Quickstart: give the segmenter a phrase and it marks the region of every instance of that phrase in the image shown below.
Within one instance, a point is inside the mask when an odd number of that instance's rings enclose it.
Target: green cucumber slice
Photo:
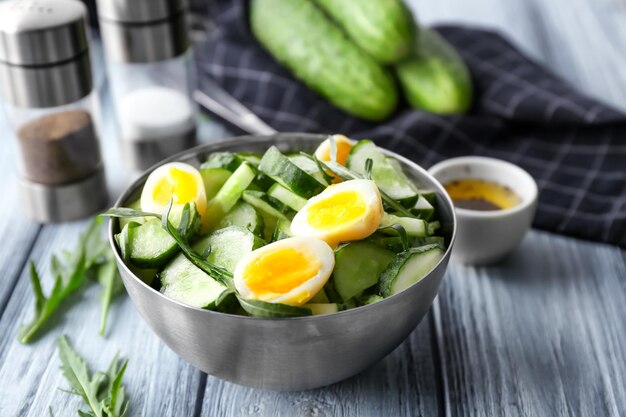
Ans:
[[[237,168],[220,189],[213,199],[208,202],[206,213],[206,222],[205,226],[210,230],[214,228],[234,206],[240,198],[245,189],[248,187],[255,177],[255,171],[245,162]]]
[[[307,204],[307,199],[303,198],[281,185],[276,183],[270,187],[267,193],[269,196],[274,198],[293,209],[293,210],[298,211]]]
[[[263,246],[265,242],[246,228],[238,226],[231,226],[226,228],[218,230],[205,237],[193,245],[193,249],[200,254],[205,254],[207,250],[210,246],[211,251],[207,259],[210,262],[231,272],[233,272],[237,264],[242,257],[253,250]]]
[[[261,237],[263,236],[264,226],[263,218],[259,212],[251,205],[243,201],[238,201],[235,205],[216,226],[216,229],[220,229],[232,226],[238,226],[246,228],[256,235]]]
[[[303,307],[309,309],[313,315],[322,315],[335,313],[339,311],[339,305],[335,303],[310,303],[303,305]]]
[[[228,169],[222,168],[206,168],[199,170],[204,183],[207,200],[214,198],[215,196],[225,183],[232,174]]]
[[[276,226],[273,233],[271,241],[273,242],[281,240],[287,238],[291,237],[291,224],[290,220],[280,219],[276,222]]]
[[[371,295],[365,296],[361,298],[360,303],[362,305],[374,304],[375,303],[383,300],[384,298],[381,296],[377,294],[373,294]]]
[[[242,199],[253,206],[258,210],[264,213],[277,218],[278,219],[282,219],[289,220],[295,213],[291,208],[274,198],[263,192],[246,190],[242,195]]]
[[[336,251],[335,255],[336,261],[333,273],[335,289],[342,299],[346,301],[354,297],[359,298],[365,290],[375,285],[379,282],[379,276],[387,267],[394,258],[395,254],[372,243],[360,241],[348,244]]]
[[[417,187],[409,180],[395,160],[391,159],[387,159],[371,140],[361,140],[351,149],[346,162],[348,168],[364,176],[366,172],[365,168],[366,160],[371,159],[373,163],[371,175],[373,179],[380,188],[383,191],[393,199],[402,201],[406,200],[414,202],[417,197]]]
[[[325,293],[324,289],[321,289],[315,296],[309,300],[309,303],[322,304],[329,303],[329,300]]]
[[[149,219],[146,217],[136,217],[132,218],[128,217],[119,218],[119,227],[122,231],[126,225],[131,222],[134,222],[142,224],[146,222]],[[141,211],[141,203],[140,199],[139,199],[128,205],[128,208],[135,209],[133,210]]]
[[[432,217],[434,213],[434,207],[423,195],[419,195],[419,196],[416,202],[410,210],[413,214],[424,220],[428,221]]]
[[[425,220],[413,218],[396,216],[388,213],[384,213],[381,221],[380,228],[387,227],[396,224],[401,225],[405,230],[408,236],[415,237],[424,237],[429,235],[429,224]],[[387,231],[383,231],[383,233],[388,233]],[[393,231],[389,231],[389,233],[394,233]]]
[[[210,309],[215,309],[215,302],[226,287],[198,268],[182,254],[178,254],[163,270],[160,274],[161,282],[162,286],[160,291],[166,296],[175,300],[194,307]]]
[[[318,194],[324,190],[325,186],[307,172],[300,168],[286,156],[279,151],[277,147],[271,146],[265,153],[262,158],[258,168],[272,179],[290,190],[301,197],[308,198]]]
[[[250,316],[265,318],[283,318],[305,316],[310,316],[312,313],[310,309],[302,307],[291,306],[286,304],[272,303],[257,300],[245,299],[239,298],[240,305]]]
[[[432,244],[410,249],[397,255],[384,272],[380,276],[379,280],[381,295],[387,297],[400,292],[419,281],[433,269],[443,257],[445,251],[437,244]]]
[[[261,161],[261,157],[258,155],[253,153],[239,152],[235,154],[239,159],[243,161],[247,161],[251,166],[257,167]]]
[[[324,175],[317,164],[312,160],[306,156],[300,154],[288,155],[289,160],[301,169],[306,172],[320,182],[321,184],[326,185],[328,184],[324,177]]]
[[[129,230],[130,261],[136,266],[141,267],[152,268],[162,266],[178,252],[179,248],[177,243],[163,228],[159,219],[153,219],[139,226]]]
[[[206,161],[202,164],[200,168],[201,170],[211,168],[221,168],[233,172],[240,166],[244,159],[240,158],[235,154],[230,152],[215,152],[210,154]]]

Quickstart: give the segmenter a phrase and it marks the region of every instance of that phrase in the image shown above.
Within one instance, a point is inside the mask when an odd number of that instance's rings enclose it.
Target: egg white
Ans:
[[[303,237],[292,237],[275,242],[255,250],[245,255],[238,263],[234,272],[234,281],[236,289],[243,298],[299,306],[304,304],[316,295],[323,287],[329,279],[335,264],[334,252],[328,244],[318,239]],[[248,266],[265,255],[289,248],[293,249],[310,257],[320,262],[316,274],[301,284],[284,293],[272,293],[258,294],[249,288],[246,278],[245,273]]]
[[[350,139],[343,135],[337,134],[332,136],[333,141],[334,140],[337,147],[338,147],[337,162],[345,166],[348,152],[356,142]],[[331,138],[328,138],[321,143],[316,150],[314,154],[319,160],[324,161],[331,161]],[[345,148],[347,152],[341,152],[339,148]]]
[[[168,203],[163,204],[155,201],[153,197],[155,189],[162,180],[170,175],[170,169],[175,168],[190,174],[193,176],[193,183],[191,185],[194,195],[194,199],[189,203],[195,203],[196,208],[201,217],[204,217],[206,209],[207,201],[204,183],[198,170],[189,164],[178,162],[171,162],[163,165],[154,170],[148,177],[142,191],[140,202],[142,211],[153,213],[162,214]],[[172,209],[174,211],[181,208],[185,203],[180,204],[173,204]]]
[[[375,183],[371,180],[357,179],[332,185],[316,196],[311,198],[307,203],[295,216],[291,224],[291,233],[295,236],[305,236],[317,238],[323,240],[332,246],[348,241],[364,239],[373,233],[379,226],[384,211],[379,190]],[[309,216],[318,202],[326,200],[340,193],[348,192],[350,191],[357,192],[365,204],[367,210],[360,216],[330,229],[321,229],[309,223]]]

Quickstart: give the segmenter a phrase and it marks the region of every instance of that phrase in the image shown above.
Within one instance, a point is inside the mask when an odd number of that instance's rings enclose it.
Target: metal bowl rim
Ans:
[[[122,265],[126,274],[136,280],[144,288],[157,294],[162,300],[176,304],[181,307],[197,311],[201,314],[224,316],[234,320],[261,322],[294,321],[320,321],[332,317],[347,316],[375,308],[383,303],[389,303],[409,289],[418,287],[430,277],[432,273],[448,258],[453,246],[456,237],[457,221],[453,203],[440,182],[419,165],[404,157],[379,146],[384,153],[404,163],[433,182],[437,188],[438,194],[442,196],[448,207],[452,216],[452,235],[446,251],[440,260],[427,275],[414,284],[402,291],[372,304],[364,305],[330,314],[280,318],[263,318],[219,312],[191,306],[170,298],[148,285],[131,271],[122,259],[116,244],[113,231],[114,219],[110,218],[107,230],[109,242],[113,250],[118,266]],[[207,149],[231,143],[238,140],[272,140],[279,143],[283,137],[299,136],[320,139],[320,142],[328,136],[321,134],[290,132],[282,132],[272,135],[245,135],[230,137],[206,144],[200,145],[178,153],[157,163],[146,170],[124,190],[114,204],[114,208],[117,208],[144,183],[150,173],[159,166],[167,163],[176,161],[189,156],[197,155]]]

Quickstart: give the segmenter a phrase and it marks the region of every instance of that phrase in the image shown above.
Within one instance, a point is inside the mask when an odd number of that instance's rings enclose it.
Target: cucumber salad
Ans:
[[[439,232],[434,192],[421,189],[407,178],[398,161],[385,155],[371,140],[353,141],[341,135],[333,135],[320,144],[313,154],[303,153],[285,154],[273,145],[264,154],[215,152],[198,169],[186,163],[174,162],[162,165],[149,174],[138,200],[126,207],[110,209],[105,215],[119,218],[120,232],[115,237],[123,261],[134,274],[167,297],[190,306],[228,313],[272,318],[327,314],[376,302],[403,290],[420,280],[436,266],[445,253],[445,239]]]

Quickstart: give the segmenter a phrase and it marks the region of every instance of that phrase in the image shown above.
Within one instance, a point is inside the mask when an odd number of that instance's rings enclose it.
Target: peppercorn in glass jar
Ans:
[[[8,117],[14,128],[16,160],[19,168],[21,192],[26,210],[34,219],[44,223],[77,219],[91,214],[106,206],[108,198],[97,129],[98,111],[97,98],[93,90],[88,42],[85,25],[86,10],[82,3],[72,0],[12,0],[0,3],[0,90]]]

